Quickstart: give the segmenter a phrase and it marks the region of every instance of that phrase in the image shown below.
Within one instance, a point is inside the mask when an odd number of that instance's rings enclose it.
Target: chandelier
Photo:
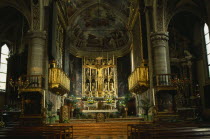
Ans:
[[[21,77],[19,77],[18,80],[14,81],[11,77],[9,81],[10,86],[14,87],[12,88],[17,88],[18,91],[20,88],[27,88],[28,87],[30,83],[28,79],[24,80],[23,81]]]

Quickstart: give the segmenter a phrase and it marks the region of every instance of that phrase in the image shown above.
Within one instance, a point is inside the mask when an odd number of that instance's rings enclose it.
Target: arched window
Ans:
[[[204,27],[204,34],[205,38],[206,52],[207,57],[208,71],[208,75],[210,78],[210,42],[209,29],[207,24],[205,24]]]
[[[7,69],[7,60],[9,53],[9,49],[7,45],[5,44],[1,47],[0,48],[0,53],[1,51],[0,60],[0,92],[5,92],[6,90],[6,85]]]

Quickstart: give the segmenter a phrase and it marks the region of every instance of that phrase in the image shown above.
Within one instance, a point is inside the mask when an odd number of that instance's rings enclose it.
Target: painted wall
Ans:
[[[125,95],[127,93],[129,93],[128,86],[128,78],[131,73],[131,69],[130,54],[128,54],[125,56],[117,59],[117,70],[118,86],[118,96],[121,97]]]
[[[141,51],[140,46],[141,48],[140,44],[141,46],[140,34],[140,30],[139,19],[137,19],[135,23],[134,27],[132,31],[133,37],[133,59],[134,69],[140,66],[141,58]]]
[[[70,73],[69,71],[70,75],[70,95],[75,95],[73,96],[81,97],[82,95],[82,59],[80,58],[78,58],[70,54],[70,58],[69,65]]]

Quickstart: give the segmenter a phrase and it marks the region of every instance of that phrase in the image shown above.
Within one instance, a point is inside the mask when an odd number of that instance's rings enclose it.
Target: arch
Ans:
[[[31,26],[31,14],[30,9],[28,9],[25,7],[21,7],[20,4],[16,3],[17,2],[12,2],[8,0],[6,1],[4,1],[0,3],[0,9],[6,7],[10,7],[16,9],[23,17],[24,15],[24,17],[26,20],[29,26]]]
[[[170,23],[173,18],[173,17],[182,12],[189,12],[191,13],[202,20],[202,21],[206,21],[207,19],[204,18],[204,16],[205,18],[204,13],[202,13],[200,9],[194,5],[190,6],[190,7],[186,5],[183,5],[179,7],[176,9],[175,8],[173,13],[172,11],[172,14],[168,15],[169,16],[165,19],[167,19],[165,24],[167,29],[168,29]],[[172,10],[173,8],[170,9],[169,7],[165,12],[171,13],[169,10]],[[180,2],[178,2],[177,1],[175,5],[178,5],[176,4]]]
[[[12,53],[15,52],[12,50],[19,50],[17,49],[14,48],[18,46],[20,45],[23,38],[23,35],[29,30],[30,26],[25,16],[15,8],[10,6],[1,6],[0,11],[3,14],[0,14],[0,19],[1,17],[2,21],[0,24],[0,28],[2,37],[1,36],[0,44],[2,43],[6,43],[10,48]],[[8,16],[5,14],[3,13],[5,12],[10,13]],[[15,32],[14,35],[9,35],[12,33],[10,32]],[[13,48],[15,49],[11,48],[11,47],[15,47]]]
[[[203,29],[205,44],[206,54],[205,55],[207,60],[206,64],[207,62],[207,67],[208,77],[210,77],[210,37],[209,32],[210,34],[209,29],[209,25],[208,27],[207,23],[205,23]]]
[[[10,47],[14,45],[13,44],[11,41],[7,40],[0,40],[0,47],[4,45],[5,44],[6,44],[10,51],[11,54],[11,52],[12,47]]]
[[[7,73],[7,66],[8,62],[7,64],[7,59],[9,56],[9,46],[8,48],[7,44],[3,44],[2,46],[1,44],[0,51],[0,77],[1,75],[0,82],[0,91],[4,92],[6,91],[6,87]]]

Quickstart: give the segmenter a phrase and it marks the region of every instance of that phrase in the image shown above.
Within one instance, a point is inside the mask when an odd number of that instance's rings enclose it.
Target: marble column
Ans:
[[[168,67],[170,66],[168,62],[166,61],[169,59],[168,50],[167,52],[168,42],[168,33],[166,32],[154,32],[156,33],[151,33],[151,39],[153,50],[154,58],[153,56],[154,66],[154,71],[156,75],[159,74],[168,74],[171,72],[167,69],[171,69]]]
[[[28,34],[30,40],[30,44],[28,50],[28,61],[27,74],[30,75],[42,75],[44,74],[45,60],[46,42],[46,32],[42,31],[29,31]]]

